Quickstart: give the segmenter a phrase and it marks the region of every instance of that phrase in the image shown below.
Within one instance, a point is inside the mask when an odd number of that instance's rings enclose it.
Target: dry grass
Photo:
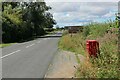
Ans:
[[[14,43],[10,43],[6,44],[0,44],[0,48],[6,47],[12,45]]]
[[[78,34],[72,35],[72,38],[70,34],[66,34],[68,35],[63,36],[59,42],[59,48],[61,49],[68,50],[74,52],[76,52],[76,54],[83,54],[84,56],[85,48],[85,42],[82,38],[82,37],[79,36],[82,34]]]
[[[118,65],[118,35],[117,36],[118,32],[116,31],[115,31],[112,33],[106,33],[106,32],[109,28],[109,24],[105,24],[99,23],[101,24],[96,24],[88,25],[85,29],[84,27],[83,33],[79,33],[75,35],[72,36],[72,37],[68,34],[62,37],[62,38],[59,43],[60,48],[66,50],[72,51],[76,53],[77,54],[84,54],[82,55],[86,56],[85,62],[82,64],[80,64],[80,67],[78,69],[77,74],[76,72],[77,77],[84,78],[116,78],[120,77],[118,74],[117,74],[119,70]],[[86,51],[86,40],[88,40],[89,39],[93,39],[97,40],[100,44],[100,56],[99,54],[98,58],[89,58],[88,52],[87,54]]]

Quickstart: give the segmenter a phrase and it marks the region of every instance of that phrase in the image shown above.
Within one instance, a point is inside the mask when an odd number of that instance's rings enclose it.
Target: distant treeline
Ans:
[[[2,42],[4,43],[13,42],[17,42],[23,40],[28,39],[34,36],[40,36],[44,34],[45,34],[45,32],[44,28],[52,28],[55,23],[56,25],[55,19],[54,21],[52,14],[48,11],[52,8],[49,6],[47,6],[45,2],[3,2],[2,5]]]

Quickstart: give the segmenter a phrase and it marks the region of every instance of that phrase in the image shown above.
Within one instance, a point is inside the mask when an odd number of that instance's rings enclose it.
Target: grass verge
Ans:
[[[118,59],[118,28],[114,28],[118,25],[115,25],[115,23],[92,23],[94,24],[90,24],[86,26],[85,26],[82,33],[73,34],[71,38],[71,36],[70,34],[66,34],[60,39],[59,44],[59,48],[65,50],[71,51],[76,53],[77,54],[81,54],[85,56],[86,58],[84,63],[80,64],[80,65],[76,73],[76,76],[80,78],[120,78],[119,74],[117,73],[119,72]],[[98,41],[100,44],[100,56],[99,54],[98,58],[89,58],[87,53],[86,52],[86,40],[89,40],[87,39],[91,40],[93,39]]]
[[[0,44],[0,48],[6,47],[12,45],[12,43],[8,43],[4,44]]]

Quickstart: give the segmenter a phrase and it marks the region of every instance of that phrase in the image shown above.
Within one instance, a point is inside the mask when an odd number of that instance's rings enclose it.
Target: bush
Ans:
[[[89,62],[88,60],[88,63],[91,64],[92,67],[87,66],[89,65],[84,64],[81,65],[78,70],[77,75],[78,77],[87,78],[119,78],[120,76],[118,76],[118,70],[119,72],[118,63],[118,45],[117,47],[118,42],[117,35],[113,33],[112,34],[106,33],[106,30],[109,29],[109,24],[105,24],[99,23],[101,24],[93,24],[86,27],[90,27],[89,28],[87,31],[89,30],[88,34],[89,33],[86,37],[86,39],[95,39],[99,41],[100,45],[100,56],[99,54],[98,58],[91,58]]]
[[[86,37],[90,34],[90,28],[87,26],[86,25],[83,29],[83,36]]]
[[[68,34],[68,31],[64,31],[62,35],[63,36]]]

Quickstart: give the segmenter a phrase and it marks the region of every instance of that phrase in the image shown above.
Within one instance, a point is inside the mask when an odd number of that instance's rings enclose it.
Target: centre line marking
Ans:
[[[18,50],[16,51],[15,51],[6,55],[1,57],[2,58],[4,58],[17,52],[21,51],[22,50]]]
[[[32,46],[36,44],[32,44],[28,46],[25,47],[28,48]]]

